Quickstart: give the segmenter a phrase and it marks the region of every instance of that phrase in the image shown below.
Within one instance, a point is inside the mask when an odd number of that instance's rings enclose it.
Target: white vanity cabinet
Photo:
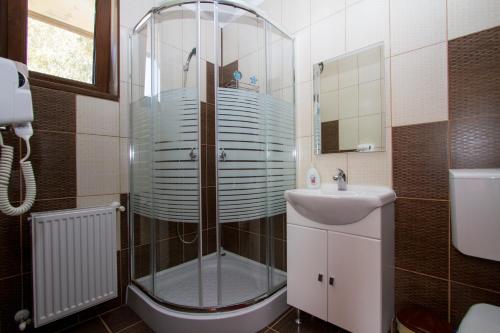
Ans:
[[[314,222],[297,213],[290,204],[287,209],[287,254],[288,304],[354,333],[385,333],[389,330],[394,310],[394,274],[393,259],[394,251],[393,204],[377,209],[359,222],[347,225],[327,225]]]

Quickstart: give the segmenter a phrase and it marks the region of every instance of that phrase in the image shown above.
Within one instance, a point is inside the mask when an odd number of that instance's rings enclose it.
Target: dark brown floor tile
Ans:
[[[435,122],[425,124],[397,127],[392,128],[393,154],[393,175],[394,189],[399,197],[437,199],[448,199],[448,146],[447,142],[448,130],[448,122]]]
[[[334,325],[312,316],[304,312],[301,312],[301,324],[297,325],[295,321],[296,317],[296,312],[292,310],[287,313],[284,317],[271,327],[272,329],[281,333],[289,333],[293,332],[308,333],[346,333],[348,332]]]
[[[455,328],[457,327],[470,307],[475,304],[484,303],[500,306],[500,293],[496,293],[483,290],[451,282],[451,321]]]
[[[456,39],[452,40],[448,43],[449,67],[449,97],[450,119],[453,120],[470,117],[500,115],[500,65],[500,54],[498,45],[500,45],[500,27],[491,29],[472,34]]]
[[[397,269],[395,270],[395,281],[396,285],[395,292],[396,311],[411,305],[418,305],[426,307],[437,313],[442,319],[447,320],[448,314],[448,282],[443,280],[438,279]]]
[[[404,199],[399,198],[396,202],[395,209],[395,218],[396,222],[395,233],[395,253],[396,266],[402,268],[448,279],[449,235],[449,206],[447,201],[440,201]]]
[[[32,268],[32,245],[31,224],[28,220],[31,214],[26,214],[22,216],[22,251],[23,271],[24,273],[31,272]],[[36,200],[29,213],[50,211],[56,210],[71,209],[76,208],[77,203],[75,198],[66,198],[64,199]]]
[[[482,288],[495,290],[500,292],[500,262],[464,255],[457,250],[452,245],[451,254],[451,280]]]
[[[104,325],[99,318],[94,318],[92,319],[91,319],[64,330],[61,332],[68,333],[108,333],[108,331]]]
[[[68,132],[76,133],[76,95],[72,93],[35,86],[31,86],[34,112],[34,118],[33,127],[35,130],[42,130]]]
[[[463,119],[450,122],[451,168],[496,168],[500,167],[500,150],[497,148],[500,144],[500,103],[498,106],[498,116],[486,117],[476,117]]]
[[[17,332],[17,324],[14,320],[14,316],[17,311],[21,309],[22,301],[22,278],[21,275],[0,280],[0,332]]]
[[[51,333],[64,331],[66,329],[75,327],[78,323],[78,314],[73,314],[58,320],[35,329],[32,325],[27,330],[28,333]]]
[[[139,322],[139,323],[133,325],[119,332],[122,333],[154,333],[154,331],[143,322]]]
[[[127,306],[123,306],[119,308],[101,315],[101,317],[106,324],[112,332],[117,332],[125,328],[137,323],[141,321],[140,317]]]
[[[37,199],[48,199],[76,197],[76,137],[74,133],[59,133],[40,131],[35,131],[31,141],[31,155],[30,159],[32,163],[37,184]],[[23,153],[25,152],[25,148],[23,148]]]
[[[0,258],[2,258],[2,262],[0,265],[0,278],[3,278],[21,273],[21,264],[20,260],[21,256],[21,229],[20,231],[21,219],[19,216],[8,216],[0,212]]]

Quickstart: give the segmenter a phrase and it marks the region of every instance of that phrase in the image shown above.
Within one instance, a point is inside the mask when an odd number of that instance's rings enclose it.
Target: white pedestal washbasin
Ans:
[[[336,184],[329,184],[317,189],[299,189],[289,190],[285,192],[285,198],[300,214],[309,219],[316,222],[329,225],[343,225],[357,222],[368,216],[373,210],[386,205],[396,200],[394,191],[386,187],[355,185],[348,185],[347,191],[338,191]]]
[[[287,300],[288,304],[352,332],[361,333],[385,333],[389,330],[394,313],[394,209],[395,193],[389,188],[381,187],[348,185],[346,191],[338,191],[336,185],[331,184],[316,190],[300,189],[285,191],[287,203],[287,251],[288,285]]]

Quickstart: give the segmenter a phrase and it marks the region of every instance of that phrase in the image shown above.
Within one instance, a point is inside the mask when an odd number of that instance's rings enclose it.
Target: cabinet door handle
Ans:
[[[330,277],[329,279],[329,283],[332,287],[334,284],[334,279],[335,281],[334,277]]]
[[[320,282],[324,281],[323,280],[323,274],[318,274],[318,276],[317,280]]]

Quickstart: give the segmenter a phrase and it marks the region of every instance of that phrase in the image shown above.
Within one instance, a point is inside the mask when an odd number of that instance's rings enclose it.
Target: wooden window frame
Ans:
[[[119,100],[119,0],[96,0],[96,9],[94,43],[94,84],[87,83],[59,77],[39,72],[30,71],[30,85],[66,91],[78,94],[113,100]],[[25,63],[27,60],[28,0],[0,0],[0,56]]]

